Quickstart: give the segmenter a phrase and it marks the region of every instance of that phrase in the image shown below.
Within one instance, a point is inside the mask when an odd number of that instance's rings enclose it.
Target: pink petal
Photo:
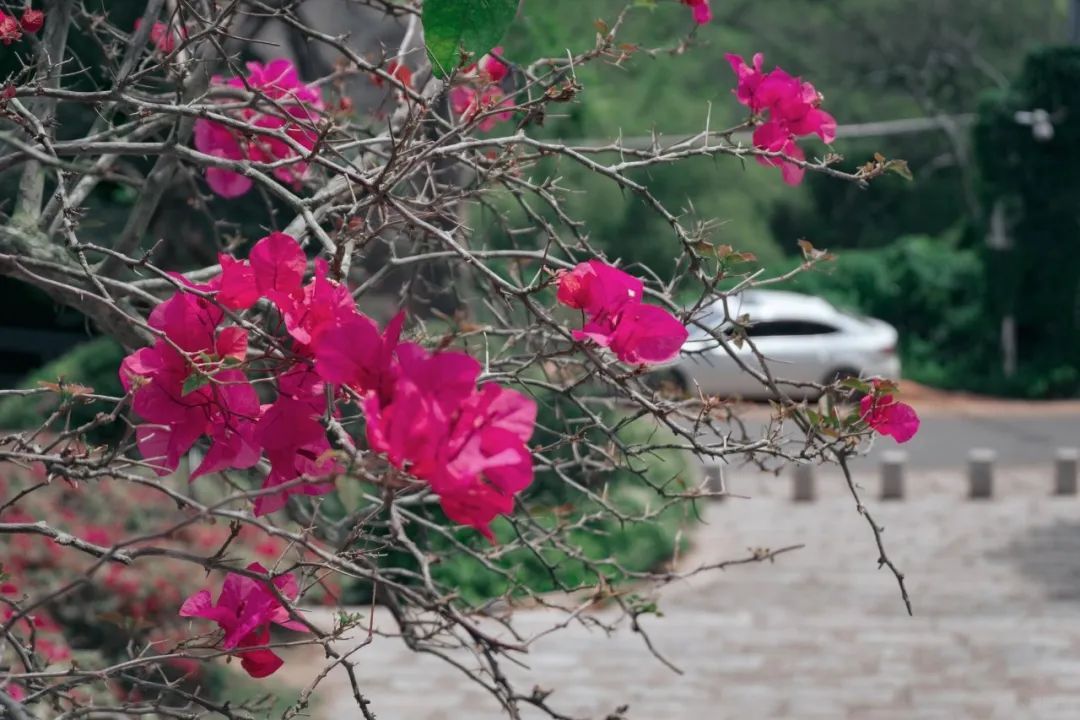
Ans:
[[[241,196],[247,193],[253,185],[253,180],[243,175],[227,169],[209,166],[206,170],[206,180],[212,191],[221,197],[229,199]]]
[[[302,282],[307,263],[306,257],[298,242],[292,236],[276,232],[259,240],[250,252],[250,260],[258,289],[263,294],[273,291],[291,296],[301,295]]]
[[[652,305],[641,305],[624,314],[620,320],[610,347],[622,361],[631,364],[666,362],[676,357],[688,337],[688,333],[684,325],[668,311]]]
[[[246,358],[248,343],[248,334],[246,330],[237,326],[231,326],[222,330],[219,334],[216,343],[216,354],[221,358],[230,358],[242,361]]]
[[[204,589],[186,599],[180,609],[179,614],[182,617],[206,617],[208,612],[212,606],[212,597],[210,591]]]
[[[221,281],[217,299],[223,305],[231,309],[238,310],[250,308],[259,299],[260,295],[255,279],[254,271],[248,263],[237,260],[230,255],[222,253],[218,256],[222,269]]]
[[[267,649],[248,651],[240,654],[242,668],[253,678],[263,678],[273,674],[284,664],[283,660],[272,651]]]

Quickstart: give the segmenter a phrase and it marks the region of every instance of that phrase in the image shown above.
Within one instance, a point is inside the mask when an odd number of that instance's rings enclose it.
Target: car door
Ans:
[[[835,332],[835,328],[815,322],[798,319],[773,319],[750,326],[747,330],[748,336],[765,360],[774,378],[795,382],[819,382],[825,373],[828,354],[829,335]],[[752,357],[753,367],[760,368],[760,363]]]

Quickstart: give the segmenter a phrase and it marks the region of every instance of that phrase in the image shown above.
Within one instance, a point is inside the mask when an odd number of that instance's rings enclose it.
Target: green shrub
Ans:
[[[122,347],[111,338],[101,337],[75,347],[67,353],[30,374],[18,387],[35,389],[41,383],[71,383],[90,387],[98,395],[121,396],[124,392],[119,381],[118,370],[125,353]],[[35,428],[61,403],[61,395],[56,393],[14,396],[0,401],[0,429],[11,430]],[[73,426],[89,422],[101,409],[101,405],[76,403],[72,408],[70,419]],[[121,427],[98,428],[91,440],[104,441],[116,436]]]

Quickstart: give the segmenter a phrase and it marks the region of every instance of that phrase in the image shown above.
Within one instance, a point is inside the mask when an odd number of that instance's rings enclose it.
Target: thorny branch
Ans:
[[[865,185],[884,170],[842,171],[835,156],[805,162],[740,144],[734,136],[754,121],[701,133],[673,144],[631,148],[618,140],[592,147],[561,142],[542,129],[543,116],[577,100],[581,67],[634,62],[620,36],[627,7],[587,48],[525,64],[508,57],[516,122],[485,133],[479,126],[501,110],[487,107],[466,120],[446,108],[450,84],[433,76],[424,54],[418,2],[351,0],[358,19],[373,31],[352,36],[307,18],[302,0],[149,0],[135,5],[128,25],[96,3],[50,0],[45,33],[8,78],[0,78],[0,181],[14,180],[14,201],[0,207],[0,274],[36,287],[87,317],[97,329],[131,350],[163,335],[146,320],[154,305],[183,287],[173,270],[199,282],[218,275],[217,252],[241,249],[266,230],[282,230],[302,240],[374,315],[401,307],[410,310],[410,339],[425,345],[464,348],[484,363],[484,379],[513,384],[534,397],[542,409],[533,454],[537,492],[523,496],[502,544],[490,547],[440,520],[431,494],[357,443],[357,397],[323,420],[346,467],[337,481],[342,501],[290,499],[286,512],[256,519],[249,511],[268,466],[219,474],[219,485],[157,477],[136,452],[129,400],[63,384],[12,393],[55,400],[40,427],[0,436],[0,460],[24,479],[0,485],[0,537],[41,541],[61,573],[15,597],[0,596],[0,708],[20,720],[51,707],[60,717],[135,716],[253,718],[260,708],[220,703],[170,670],[171,663],[225,656],[204,636],[170,642],[135,628],[126,643],[81,663],[46,667],[37,631],[22,631],[35,612],[83,610],[116,568],[148,572],[151,564],[260,576],[244,568],[240,538],[253,534],[281,544],[270,573],[299,572],[305,591],[336,581],[349,583],[394,616],[399,638],[415,651],[437,655],[496,696],[512,718],[524,703],[564,719],[541,692],[520,693],[501,669],[541,636],[572,624],[603,624],[589,609],[607,603],[653,648],[639,618],[652,607],[646,591],[728,565],[772,561],[798,545],[693,567],[628,568],[618,557],[593,557],[574,538],[578,533],[611,534],[646,523],[693,520],[701,502],[715,496],[684,461],[751,465],[775,472],[788,463],[837,461],[874,535],[881,564],[890,567],[911,612],[903,575],[887,557],[877,525],[860,501],[846,464],[860,433],[826,437],[814,426],[803,398],[830,391],[824,384],[786,381],[744,335],[730,298],[814,267],[815,257],[785,277],[740,269],[737,253],[722,252],[710,242],[712,224],[667,207],[651,189],[647,170],[696,158],[780,158],[841,181]],[[774,396],[774,414],[761,427],[740,417],[740,405],[664,382],[572,337],[573,319],[551,308],[556,273],[600,254],[571,210],[562,169],[568,165],[614,185],[666,223],[674,261],[669,268],[627,268],[646,278],[649,300],[667,307]],[[242,60],[287,54],[266,37],[282,37],[303,50],[326,105],[303,122],[318,140],[312,149],[274,122],[249,124],[245,109],[272,118],[293,117],[282,101],[251,87],[224,86],[212,76],[243,74]],[[114,485],[171,511],[143,511],[147,524],[107,542],[69,531],[60,518],[28,512],[51,495],[83,497]],[[271,642],[269,647],[319,646],[328,661],[282,719],[297,716],[332,669],[345,668],[361,715],[375,717],[352,660],[377,634],[365,615],[342,613],[332,628],[317,627],[281,593],[291,617],[314,631],[303,641]],[[289,149],[287,156],[234,159],[197,150],[190,142],[198,120],[210,120],[252,140]],[[275,334],[282,320],[264,303],[247,314],[224,313],[250,334],[249,358],[277,363],[294,353]],[[497,600],[463,598],[441,568],[446,557],[465,558],[504,587]],[[563,621],[533,637],[521,636],[506,611],[525,604],[559,609]],[[207,193],[203,177],[211,170],[230,170],[253,182],[254,190],[234,206]],[[216,523],[232,529],[209,548],[197,550],[179,540]],[[353,96],[371,99],[373,79],[385,88],[369,112],[355,112]],[[525,583],[515,568],[526,562],[541,568],[543,583]],[[172,47],[155,40],[154,20],[178,31]],[[104,209],[110,195],[128,198],[120,223]],[[670,47],[636,48],[644,56],[684,52],[686,39]],[[366,639],[344,651],[340,639],[357,628]],[[412,85],[391,70],[391,61],[411,67]]]

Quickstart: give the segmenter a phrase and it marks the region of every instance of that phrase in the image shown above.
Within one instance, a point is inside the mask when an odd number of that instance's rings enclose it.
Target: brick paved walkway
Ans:
[[[1000,473],[997,497],[990,501],[967,501],[962,476],[921,474],[914,497],[900,502],[879,503],[874,478],[866,479],[866,498],[883,526],[891,556],[908,575],[917,617],[906,617],[892,575],[877,569],[872,537],[838,477],[823,481],[817,502],[792,504],[788,480],[730,477],[731,489],[754,496],[713,504],[686,565],[740,556],[750,547],[806,543],[806,548],[778,559],[774,564],[737,567],[667,588],[660,600],[665,617],[644,620],[658,648],[686,672],[679,676],[651,657],[638,637],[627,630],[610,637],[575,626],[538,641],[525,659],[528,669],[508,668],[514,678],[555,690],[551,705],[570,716],[602,719],[622,703],[630,706],[626,718],[645,720],[794,718],[881,720],[1027,718],[1073,720],[1080,718],[1080,499],[1049,497],[1049,471]],[[378,640],[360,652],[363,688],[383,720],[484,720],[503,717],[494,701],[435,659],[413,656],[393,640]],[[358,716],[342,678],[331,678],[317,696],[322,700],[316,716],[335,720]],[[516,622],[525,633],[538,632],[552,624],[556,615],[534,611],[520,613]],[[392,627],[385,615],[376,622]]]

